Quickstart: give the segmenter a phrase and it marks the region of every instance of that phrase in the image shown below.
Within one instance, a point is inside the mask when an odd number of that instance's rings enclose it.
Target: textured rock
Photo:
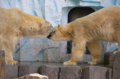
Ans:
[[[47,65],[42,65],[39,69],[39,73],[43,75],[47,75],[49,78],[50,79],[58,79],[59,71],[59,66]]]
[[[0,50],[0,79],[5,79],[5,52],[2,50]]]
[[[79,79],[81,76],[81,69],[82,71],[81,67],[77,66],[62,66],[48,65],[42,65],[39,69],[39,73],[45,75],[46,75],[50,78],[48,79]]]
[[[120,52],[117,52],[115,55],[114,59],[113,68],[113,78],[111,79],[120,79]]]
[[[6,78],[4,79],[12,79],[18,77],[18,66],[16,65],[6,65],[6,69],[5,72]]]
[[[91,66],[83,68],[83,79],[111,79],[111,75],[110,77],[111,73],[111,69],[110,71],[109,69],[105,67],[95,66]]]
[[[77,66],[65,66],[64,68],[64,66],[60,68],[60,79],[80,79],[81,77],[81,71],[82,71],[81,67]]]
[[[13,78],[16,79],[48,79],[48,77],[44,75],[41,75],[37,73],[33,73],[33,74],[26,75],[18,78]]]
[[[0,67],[5,67],[5,52],[2,50],[0,50]]]
[[[37,73],[38,71],[38,66],[34,65],[20,65],[19,68],[19,77],[22,76],[33,73]]]
[[[111,67],[113,67],[115,56],[116,55],[112,53],[114,52],[108,52],[104,54],[104,64],[108,66],[109,65]]]
[[[47,75],[49,78],[50,79],[113,79],[111,78],[112,74],[112,69],[104,67],[98,66],[90,66],[86,65],[76,66],[64,66],[58,65],[60,66],[50,65],[42,65],[41,67],[40,65],[39,72],[39,73],[43,75]]]

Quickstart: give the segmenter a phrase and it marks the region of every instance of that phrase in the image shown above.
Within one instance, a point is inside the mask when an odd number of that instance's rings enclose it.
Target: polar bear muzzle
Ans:
[[[54,31],[55,33],[54,29],[55,28],[51,29],[51,31],[49,35],[46,37],[49,38],[53,35]]]

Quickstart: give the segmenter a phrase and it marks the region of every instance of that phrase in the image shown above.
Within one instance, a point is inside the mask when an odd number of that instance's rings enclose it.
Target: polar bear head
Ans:
[[[51,24],[47,21],[39,17],[34,17],[36,16],[32,17],[30,16],[26,18],[24,19],[26,20],[22,19],[24,20],[23,23],[19,23],[23,26],[20,27],[20,32],[21,36],[29,38],[35,38],[33,37],[37,38],[35,37],[41,38],[45,38],[51,33],[55,30],[54,29]]]
[[[71,29],[69,29],[70,27],[69,28],[70,24],[68,24],[64,26],[59,25],[54,28],[54,31],[50,33],[47,37],[48,38],[56,41],[60,41],[71,40],[72,36]]]

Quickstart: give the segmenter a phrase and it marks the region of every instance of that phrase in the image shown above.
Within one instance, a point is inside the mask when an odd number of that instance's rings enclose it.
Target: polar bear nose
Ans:
[[[51,27],[51,31],[50,34],[46,37],[49,38],[50,38],[55,31],[53,27],[52,26],[51,24],[50,29]]]
[[[50,34],[47,36],[47,37],[49,40],[52,35]]]

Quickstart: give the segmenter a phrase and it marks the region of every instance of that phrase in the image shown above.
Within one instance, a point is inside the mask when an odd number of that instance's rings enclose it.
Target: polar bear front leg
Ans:
[[[14,44],[9,41],[2,41],[2,49],[5,50],[5,60],[6,64],[13,64],[11,65],[17,64],[17,61],[14,61],[13,58],[14,46]]]
[[[62,63],[65,65],[76,65],[78,61],[82,58],[85,51],[85,40],[79,42],[78,40],[75,44],[75,42],[72,43],[72,52],[71,59],[69,61]]]
[[[18,63],[17,61],[13,60],[12,52],[7,52],[5,49],[5,60],[6,64],[10,64],[14,65]]]
[[[93,65],[97,64],[100,60],[100,56],[102,52],[102,47],[99,41],[91,41],[93,42],[88,42],[87,45],[91,55],[92,55],[92,61],[89,61],[88,64]]]

